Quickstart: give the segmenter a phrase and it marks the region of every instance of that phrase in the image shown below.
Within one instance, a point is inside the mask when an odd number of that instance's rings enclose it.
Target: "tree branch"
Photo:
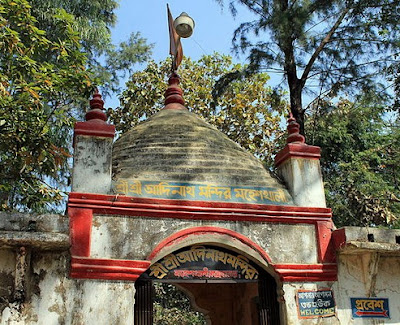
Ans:
[[[301,84],[304,86],[305,83],[314,63],[325,46],[330,40],[332,36],[340,25],[350,10],[350,7],[346,7],[328,33],[314,52],[304,70],[302,75],[300,79],[301,80]]]

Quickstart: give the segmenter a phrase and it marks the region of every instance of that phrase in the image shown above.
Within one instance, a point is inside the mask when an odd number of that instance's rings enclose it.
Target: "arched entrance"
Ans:
[[[153,293],[152,284],[157,281],[173,283],[189,295],[192,303],[198,310],[202,310],[207,316],[211,325],[276,325],[280,325],[279,308],[277,293],[277,285],[275,279],[247,255],[222,246],[218,246],[214,244],[197,244],[190,246],[185,246],[165,256],[153,264],[136,282],[135,309],[135,325],[149,325],[153,323]]]

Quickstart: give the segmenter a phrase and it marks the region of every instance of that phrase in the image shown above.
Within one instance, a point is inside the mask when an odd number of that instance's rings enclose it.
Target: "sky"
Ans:
[[[190,57],[195,60],[199,59],[203,55],[218,52],[224,54],[231,54],[233,31],[243,22],[248,21],[253,19],[252,14],[244,8],[240,12],[239,17],[233,18],[227,6],[223,10],[215,0],[144,0],[140,1],[134,0],[121,0],[119,9],[116,12],[118,20],[116,25],[112,31],[113,42],[116,43],[127,40],[131,32],[140,32],[142,36],[154,45],[152,58],[157,61],[165,60],[169,55],[169,40],[166,5],[168,3],[173,17],[175,18],[180,15],[183,11],[193,18],[195,22],[194,34],[189,38],[182,40],[183,52],[185,56]],[[116,96],[107,100],[107,106],[115,107],[118,106],[118,100]],[[235,62],[245,62],[246,56],[242,55],[241,57],[235,57]],[[144,67],[139,65],[135,68],[140,69]]]
[[[112,33],[113,39],[116,42],[127,39],[131,32],[138,31],[147,39],[149,43],[154,43],[154,48],[153,57],[156,61],[165,59],[169,54],[169,41],[166,5],[168,2],[174,19],[182,12],[186,12],[195,20],[195,27],[193,35],[189,38],[183,40],[182,42],[185,55],[193,59],[197,59],[204,54],[211,54],[215,51],[226,54],[230,53],[231,45],[231,41],[234,29],[243,21],[252,19],[252,15],[244,8],[241,12],[240,18],[233,18],[228,8],[221,9],[215,0],[171,0],[167,1],[157,0],[138,1],[132,0],[121,0],[119,9],[116,12],[118,18],[118,22]]]

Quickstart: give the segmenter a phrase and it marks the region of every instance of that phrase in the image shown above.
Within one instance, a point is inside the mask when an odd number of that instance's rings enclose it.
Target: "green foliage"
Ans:
[[[334,220],[338,226],[347,225],[354,225],[358,226],[373,225],[400,226],[400,153],[399,149],[400,145],[399,118],[393,113],[386,112],[383,104],[374,97],[366,96],[354,103],[343,99],[338,103],[333,105],[326,102],[319,108],[318,113],[310,123],[310,129],[314,127],[314,144],[320,146],[322,150],[322,156],[321,160],[328,206],[333,209]]]
[[[12,1],[0,0],[0,7],[0,143],[0,209],[14,209],[39,210],[45,207],[47,203],[60,201],[61,197],[60,190],[51,186],[52,181],[59,178],[69,170],[66,161],[69,156],[65,129],[70,128],[73,120],[70,115],[72,102],[88,96],[92,89],[92,85],[85,67],[86,59],[81,50],[78,36],[71,27],[71,16],[61,14],[54,17],[54,30],[60,37],[55,41],[48,40],[45,32],[37,27],[37,20],[32,16],[30,4],[25,0],[16,0]]]
[[[74,18],[70,27],[77,32],[82,41],[84,50],[89,52],[91,56],[99,54],[108,48],[111,41],[111,37],[109,28],[115,25],[116,21],[116,16],[114,12],[118,6],[118,2],[114,0],[94,0],[90,1],[84,0],[29,0],[32,7],[32,13],[38,21],[40,28],[49,32],[53,30],[54,25],[57,24],[56,16],[63,12],[73,16]],[[57,33],[53,33],[48,36],[52,38],[57,38]]]
[[[400,31],[398,24],[400,17],[400,2],[388,0],[274,0],[228,0],[233,15],[237,13],[238,6],[243,5],[255,15],[255,20],[240,25],[235,31],[233,39],[235,52],[249,53],[249,64],[246,70],[236,77],[240,77],[252,72],[270,70],[282,73],[286,79],[290,96],[291,111],[301,125],[304,121],[304,110],[301,99],[305,91],[319,99],[327,100],[341,94],[351,94],[374,88],[384,91],[382,85],[385,71],[398,60]],[[232,76],[222,79],[217,86],[217,90],[222,90]],[[222,4],[225,0],[216,0]]]
[[[227,73],[244,68],[239,64],[233,64],[230,57],[217,54],[210,56],[204,56],[196,62],[186,58],[180,67],[180,72],[182,87],[186,104],[189,110],[197,114],[215,126],[244,148],[249,150],[272,166],[271,155],[277,149],[275,139],[281,135],[282,131],[279,124],[287,105],[281,99],[281,94],[273,91],[267,84],[269,77],[266,73],[253,74],[250,78],[233,82],[228,87],[223,96],[214,102],[211,92],[216,79]],[[134,73],[120,99],[121,106],[114,110],[109,110],[110,119],[115,124],[118,131],[123,132],[160,110],[164,105],[164,94],[171,65],[170,59],[160,63],[150,62],[144,70]]]
[[[96,80],[96,84],[102,87],[102,95],[108,95],[112,92],[120,91],[119,84],[119,80],[125,77],[125,73],[131,73],[133,66],[137,63],[145,62],[149,57],[152,46],[147,44],[145,39],[140,36],[140,33],[132,33],[128,39],[115,46],[111,41],[111,33],[110,28],[114,26],[116,21],[115,10],[118,6],[118,1],[114,0],[71,0],[67,1],[63,0],[30,0],[32,7],[32,15],[36,17],[38,21],[38,27],[46,31],[49,39],[55,42],[60,36],[55,28],[57,24],[57,16],[62,15],[69,15],[71,18],[70,28],[78,34],[81,40],[82,50],[85,52],[88,59],[87,63],[91,73],[92,79]]]
[[[203,315],[199,312],[193,311],[190,301],[186,296],[186,295],[179,290],[173,285],[166,283],[158,283],[154,283],[155,293],[155,297],[153,306],[154,316],[154,325],[205,325],[206,321]]]
[[[40,212],[56,209],[62,198],[62,190],[66,188],[69,171],[68,161],[72,143],[71,130],[76,117],[81,117],[94,86],[103,86],[108,92],[117,90],[119,78],[131,70],[134,63],[146,60],[151,48],[138,33],[131,35],[130,39],[116,47],[111,42],[110,28],[114,25],[116,18],[114,12],[118,4],[116,0],[99,0],[95,1],[79,0],[64,1],[52,0],[0,0],[0,67],[0,128],[1,132],[0,151],[0,201],[1,209],[15,209]]]

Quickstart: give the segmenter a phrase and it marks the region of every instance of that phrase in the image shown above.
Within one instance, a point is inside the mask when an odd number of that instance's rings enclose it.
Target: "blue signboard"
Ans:
[[[329,289],[325,290],[319,290],[315,291],[305,290],[301,290],[297,291],[297,299],[299,318],[307,318],[324,317],[335,316],[335,303],[332,291]]]
[[[351,303],[352,315],[353,318],[390,318],[388,298],[350,298]]]

